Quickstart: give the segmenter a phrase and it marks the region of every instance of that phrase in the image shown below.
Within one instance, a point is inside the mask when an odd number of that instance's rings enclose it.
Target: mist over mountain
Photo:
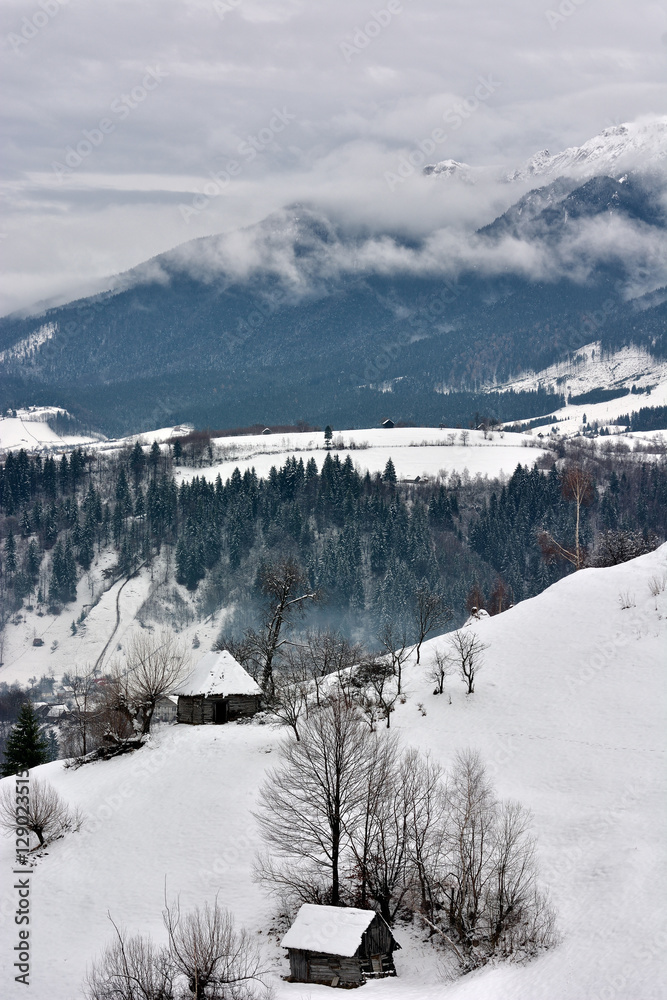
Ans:
[[[415,422],[466,422],[479,403],[478,390],[529,368],[538,370],[595,338],[609,349],[632,342],[664,357],[666,305],[660,290],[667,284],[665,188],[662,176],[643,172],[621,176],[561,177],[519,198],[510,209],[474,233],[453,225],[417,237],[389,231],[374,232],[330,216],[315,206],[293,205],[246,229],[190,241],[116,278],[110,291],[29,317],[10,316],[0,321],[0,402],[3,408],[37,402],[63,405],[93,426],[116,433],[187,420],[201,426],[308,422],[374,425],[384,416]],[[489,414],[505,420],[544,413],[545,399],[490,396],[483,401]]]

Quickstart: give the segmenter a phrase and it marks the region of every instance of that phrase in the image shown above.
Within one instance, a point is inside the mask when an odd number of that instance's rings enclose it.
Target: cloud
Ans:
[[[383,175],[442,123],[443,115],[474,92],[480,76],[492,75],[500,84],[489,100],[449,135],[437,157],[511,168],[545,146],[553,151],[581,143],[607,125],[660,110],[667,16],[650,0],[584,3],[555,27],[547,19],[549,4],[516,0],[400,0],[400,12],[388,20],[377,13],[388,5],[351,0],[327,5],[290,0],[150,0],[109,4],[70,0],[35,29],[36,0],[8,0],[0,10],[0,36],[4,45],[3,126],[7,139],[0,193],[4,203],[3,249],[9,264],[4,287],[4,311],[52,291],[66,293],[133,266],[190,238],[249,226],[286,204],[301,200],[379,232],[397,230],[421,237],[446,225],[471,228],[489,221],[510,204],[509,194],[491,183],[453,192],[415,176],[390,193]],[[187,225],[179,211],[179,193],[193,198],[214,174],[235,160],[243,167],[227,188]],[[59,186],[52,165],[97,128],[104,117],[115,126]],[[267,127],[276,109],[286,108],[295,120],[247,161],[238,148]],[[132,97],[150,66],[166,73],[161,85],[138,101]],[[347,61],[341,45],[357,45]],[[374,16],[387,23],[368,32]],[[122,119],[113,106],[129,110]]]
[[[590,280],[599,266],[614,267],[620,276],[618,291],[630,299],[667,285],[667,230],[616,214],[606,214],[567,223],[559,233],[530,238],[515,234],[497,238],[448,225],[410,242],[394,234],[367,235],[350,229],[349,222],[336,225],[318,210],[299,206],[277,212],[260,224],[244,230],[187,243],[161,258],[164,273],[185,271],[198,280],[232,284],[256,280],[259,295],[266,276],[278,280],[293,301],[312,295],[327,295],[340,279],[362,280],[372,276],[441,278],[456,281],[467,273],[488,277],[519,276],[532,281],[551,282],[567,279],[581,284]],[[143,271],[134,274],[137,281],[145,281]]]

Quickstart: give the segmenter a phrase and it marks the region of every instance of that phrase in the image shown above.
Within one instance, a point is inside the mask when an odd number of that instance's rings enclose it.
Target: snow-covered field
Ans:
[[[543,452],[534,441],[506,432],[492,433],[485,437],[482,431],[429,428],[358,429],[334,432],[332,453],[344,461],[348,455],[360,471],[382,472],[391,457],[399,479],[434,478],[440,473],[447,475],[453,472],[461,474],[497,476],[502,474],[511,475],[518,463],[533,465]],[[295,433],[214,439],[216,447],[227,451],[223,461],[202,469],[181,468],[176,472],[179,477],[191,478],[195,473],[214,480],[219,473],[224,482],[238,465],[241,473],[253,466],[260,477],[267,476],[272,466],[280,467],[291,454],[306,463],[312,456],[320,469],[327,454],[323,432]]]
[[[80,444],[91,444],[99,439],[80,436],[62,436],[48,426],[47,420],[65,411],[56,407],[33,407],[16,411],[16,416],[0,416],[0,451],[17,451],[23,448],[30,452],[54,451],[75,447]]]
[[[515,797],[533,810],[544,873],[558,911],[563,940],[559,947],[527,965],[491,966],[452,984],[440,980],[437,948],[399,926],[395,932],[404,949],[396,955],[398,978],[366,984],[363,996],[402,1000],[651,1000],[665,996],[665,896],[667,891],[665,779],[667,592],[652,597],[649,581],[667,579],[667,545],[655,552],[612,569],[588,569],[566,578],[539,596],[475,626],[489,646],[474,696],[465,698],[462,683],[450,680],[451,699],[434,696],[423,665],[406,669],[407,701],[397,707],[392,723],[406,744],[419,746],[447,765],[456,749],[472,745],[485,757],[500,795]],[[284,736],[264,725],[165,728],[140,753],[70,771],[57,762],[39,769],[86,818],[81,831],[51,845],[32,875],[31,988],[13,984],[11,971],[16,893],[12,886],[12,843],[0,840],[3,887],[0,902],[0,961],[3,972],[3,996],[74,1000],[87,963],[111,938],[109,915],[130,932],[149,932],[159,939],[164,892],[188,907],[217,895],[258,938],[272,971],[277,1000],[325,1000],[329,988],[283,983],[286,965],[273,934],[272,905],[251,878],[252,859],[259,842],[253,811],[257,789]],[[442,639],[427,643],[421,656],[427,663]],[[622,609],[619,595],[630,596],[630,607]]]

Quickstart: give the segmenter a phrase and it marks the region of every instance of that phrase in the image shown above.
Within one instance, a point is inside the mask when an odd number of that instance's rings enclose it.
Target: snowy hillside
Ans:
[[[486,386],[485,391],[493,392],[514,390],[515,392],[540,389],[574,398],[573,402],[551,412],[559,421],[559,433],[569,433],[579,431],[585,414],[588,423],[596,421],[601,425],[610,424],[620,415],[635,412],[644,407],[661,406],[667,404],[667,362],[661,361],[642,348],[631,345],[614,352],[603,352],[601,343],[597,340],[582,347],[564,359],[538,372],[525,372],[502,384],[493,383]],[[576,398],[597,389],[625,391],[625,395],[603,402],[576,402]]]
[[[442,640],[432,640],[422,650],[422,666],[406,669],[407,701],[397,707],[392,723],[406,744],[419,746],[447,765],[458,747],[476,747],[486,761],[500,795],[516,797],[533,811],[544,877],[558,909],[563,944],[528,965],[488,967],[452,984],[441,981],[437,948],[399,924],[395,933],[403,948],[396,956],[398,978],[366,984],[363,996],[401,1000],[595,1000],[656,1000],[664,995],[665,968],[664,901],[667,884],[664,845],[667,832],[664,810],[667,592],[651,596],[651,582],[667,580],[667,545],[645,557],[608,569],[587,569],[565,579],[540,595],[476,626],[488,649],[475,694],[467,699],[460,681],[448,681],[451,696],[434,696],[425,669]],[[53,844],[37,862],[32,883],[32,997],[73,1000],[88,963],[112,937],[108,915],[130,932],[149,932],[160,938],[164,892],[180,896],[184,908],[218,897],[259,940],[272,972],[277,1000],[324,1000],[332,995],[326,987],[282,983],[287,967],[277,943],[272,905],[251,878],[252,859],[260,841],[253,814],[256,792],[282,736],[267,726],[231,725],[220,727],[166,727],[139,753],[68,772],[57,762],[38,769],[86,818],[81,831]],[[0,906],[0,942],[4,997],[25,996],[7,973],[15,939],[11,842],[0,841],[0,866],[5,875]]]
[[[44,452],[90,444],[100,439],[95,437],[76,435],[62,435],[50,427],[47,421],[65,413],[60,407],[34,407],[19,409],[13,412],[15,416],[0,416],[0,451],[6,452],[19,450],[23,448],[31,452]]]

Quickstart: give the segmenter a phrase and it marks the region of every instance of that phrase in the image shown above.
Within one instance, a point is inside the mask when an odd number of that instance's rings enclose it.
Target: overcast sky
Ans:
[[[231,230],[254,223],[285,204],[305,201],[378,230],[399,227],[420,232],[465,218],[479,222],[505,207],[496,189],[453,194],[416,171],[392,187],[391,178],[422,143],[427,163],[451,157],[475,165],[517,166],[537,150],[578,145],[610,125],[664,111],[667,16],[664,4],[625,0],[355,0],[2,0],[4,125],[1,313],[56,295],[60,301],[95,288],[101,280],[194,237]]]

